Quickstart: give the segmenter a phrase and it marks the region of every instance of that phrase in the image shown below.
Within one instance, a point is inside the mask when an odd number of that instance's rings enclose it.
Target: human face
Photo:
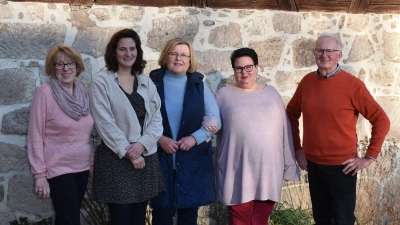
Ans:
[[[321,56],[319,55],[314,51],[315,60],[318,67],[318,69],[321,75],[325,76],[336,69],[337,65],[337,64],[340,60],[342,56],[342,52],[340,51],[335,51],[330,57],[325,50]],[[326,50],[328,49],[335,50],[339,50],[339,47],[336,42],[334,38],[328,37],[324,37],[316,41],[315,48],[316,49],[321,49]]]
[[[133,65],[136,59],[137,55],[136,43],[135,42],[132,38],[124,38],[120,39],[117,45],[116,52],[116,57],[118,64],[119,68],[131,68]]]
[[[236,84],[239,88],[246,89],[254,89],[254,88],[257,84],[256,79],[258,72],[258,65],[254,65],[254,62],[252,58],[248,56],[244,56],[236,59],[234,63],[234,74],[236,82]],[[246,71],[249,71],[251,66],[252,66],[252,70],[249,72]]]
[[[167,69],[170,73],[177,75],[185,74],[188,70],[190,66],[190,50],[188,46],[185,44],[180,44],[182,45],[178,45],[169,53],[168,58],[166,63]],[[189,57],[182,57],[182,55],[189,56]]]
[[[55,70],[56,77],[60,82],[62,85],[70,89],[73,87],[73,83],[75,79],[76,75],[76,63],[69,59],[69,57],[61,53],[60,53],[57,60],[53,65]],[[61,64],[65,65],[61,69],[57,69],[55,64]],[[75,63],[75,68],[70,68],[69,69],[68,63],[71,67],[71,63]]]

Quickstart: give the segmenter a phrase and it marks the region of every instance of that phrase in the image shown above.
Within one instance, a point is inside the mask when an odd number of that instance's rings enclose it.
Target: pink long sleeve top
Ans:
[[[78,121],[76,121],[64,113],[62,109],[58,104],[51,93],[49,86],[44,84],[39,87],[34,96],[30,110],[29,124],[27,142],[27,150],[32,172],[35,178],[45,177],[49,179],[63,174],[74,173],[90,170],[93,163],[93,151],[90,136],[93,126],[93,119],[91,115],[84,116]]]

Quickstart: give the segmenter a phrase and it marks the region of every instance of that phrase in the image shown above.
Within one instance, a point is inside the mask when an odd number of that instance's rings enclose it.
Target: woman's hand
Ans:
[[[178,142],[177,142],[172,139],[165,136],[161,136],[158,142],[159,145],[166,153],[170,154],[174,153],[179,149]]]
[[[135,169],[143,169],[145,166],[145,161],[143,157],[141,156],[136,159],[130,159],[130,160],[133,165]]]
[[[196,139],[192,136],[186,136],[188,137],[183,137],[182,139],[178,141],[179,148],[184,151],[187,151],[191,149],[196,143]]]
[[[204,126],[204,129],[209,132],[214,132],[214,133],[218,131],[219,129],[219,127],[217,126]]]
[[[144,151],[145,150],[144,146],[140,143],[138,142],[134,142],[136,143],[133,143],[126,148],[127,152],[126,151],[125,157],[129,158],[130,159],[136,159],[140,157]]]
[[[50,190],[48,182],[46,177],[43,177],[39,178],[35,178],[35,193],[38,197],[42,199],[46,199],[50,197]]]

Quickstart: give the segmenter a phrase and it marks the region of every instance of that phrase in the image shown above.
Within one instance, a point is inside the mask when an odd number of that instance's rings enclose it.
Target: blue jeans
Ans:
[[[352,176],[352,171],[348,174],[344,174],[343,170],[345,166],[341,165],[336,166],[326,165],[319,165],[308,160],[308,170],[309,186],[312,203],[313,215],[316,225],[354,225],[355,221],[354,213],[356,201],[356,188],[357,176]]]
[[[80,209],[87,187],[88,179],[89,175],[89,171],[83,171],[85,172],[74,173],[61,175],[50,179],[48,179],[50,190],[50,194],[52,201],[55,213],[55,225],[80,225]]]
[[[180,208],[176,209],[172,207],[167,207],[169,208],[159,208],[153,209],[152,214],[152,225],[173,225],[173,217],[175,216],[176,210],[178,214],[177,217],[177,225],[197,225],[198,211],[198,207],[190,208]]]

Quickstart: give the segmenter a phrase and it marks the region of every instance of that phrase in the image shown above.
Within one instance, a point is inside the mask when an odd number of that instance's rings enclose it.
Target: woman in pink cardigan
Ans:
[[[90,137],[94,122],[89,110],[88,95],[81,83],[76,79],[84,70],[84,63],[79,53],[70,46],[55,46],[47,55],[45,67],[46,74],[51,78],[37,89],[31,104],[27,143],[27,150],[32,172],[35,179],[35,187],[34,191],[38,197],[44,199],[51,197],[55,213],[55,224],[69,224],[80,225],[80,208],[87,186],[88,179],[93,160],[93,152]]]

